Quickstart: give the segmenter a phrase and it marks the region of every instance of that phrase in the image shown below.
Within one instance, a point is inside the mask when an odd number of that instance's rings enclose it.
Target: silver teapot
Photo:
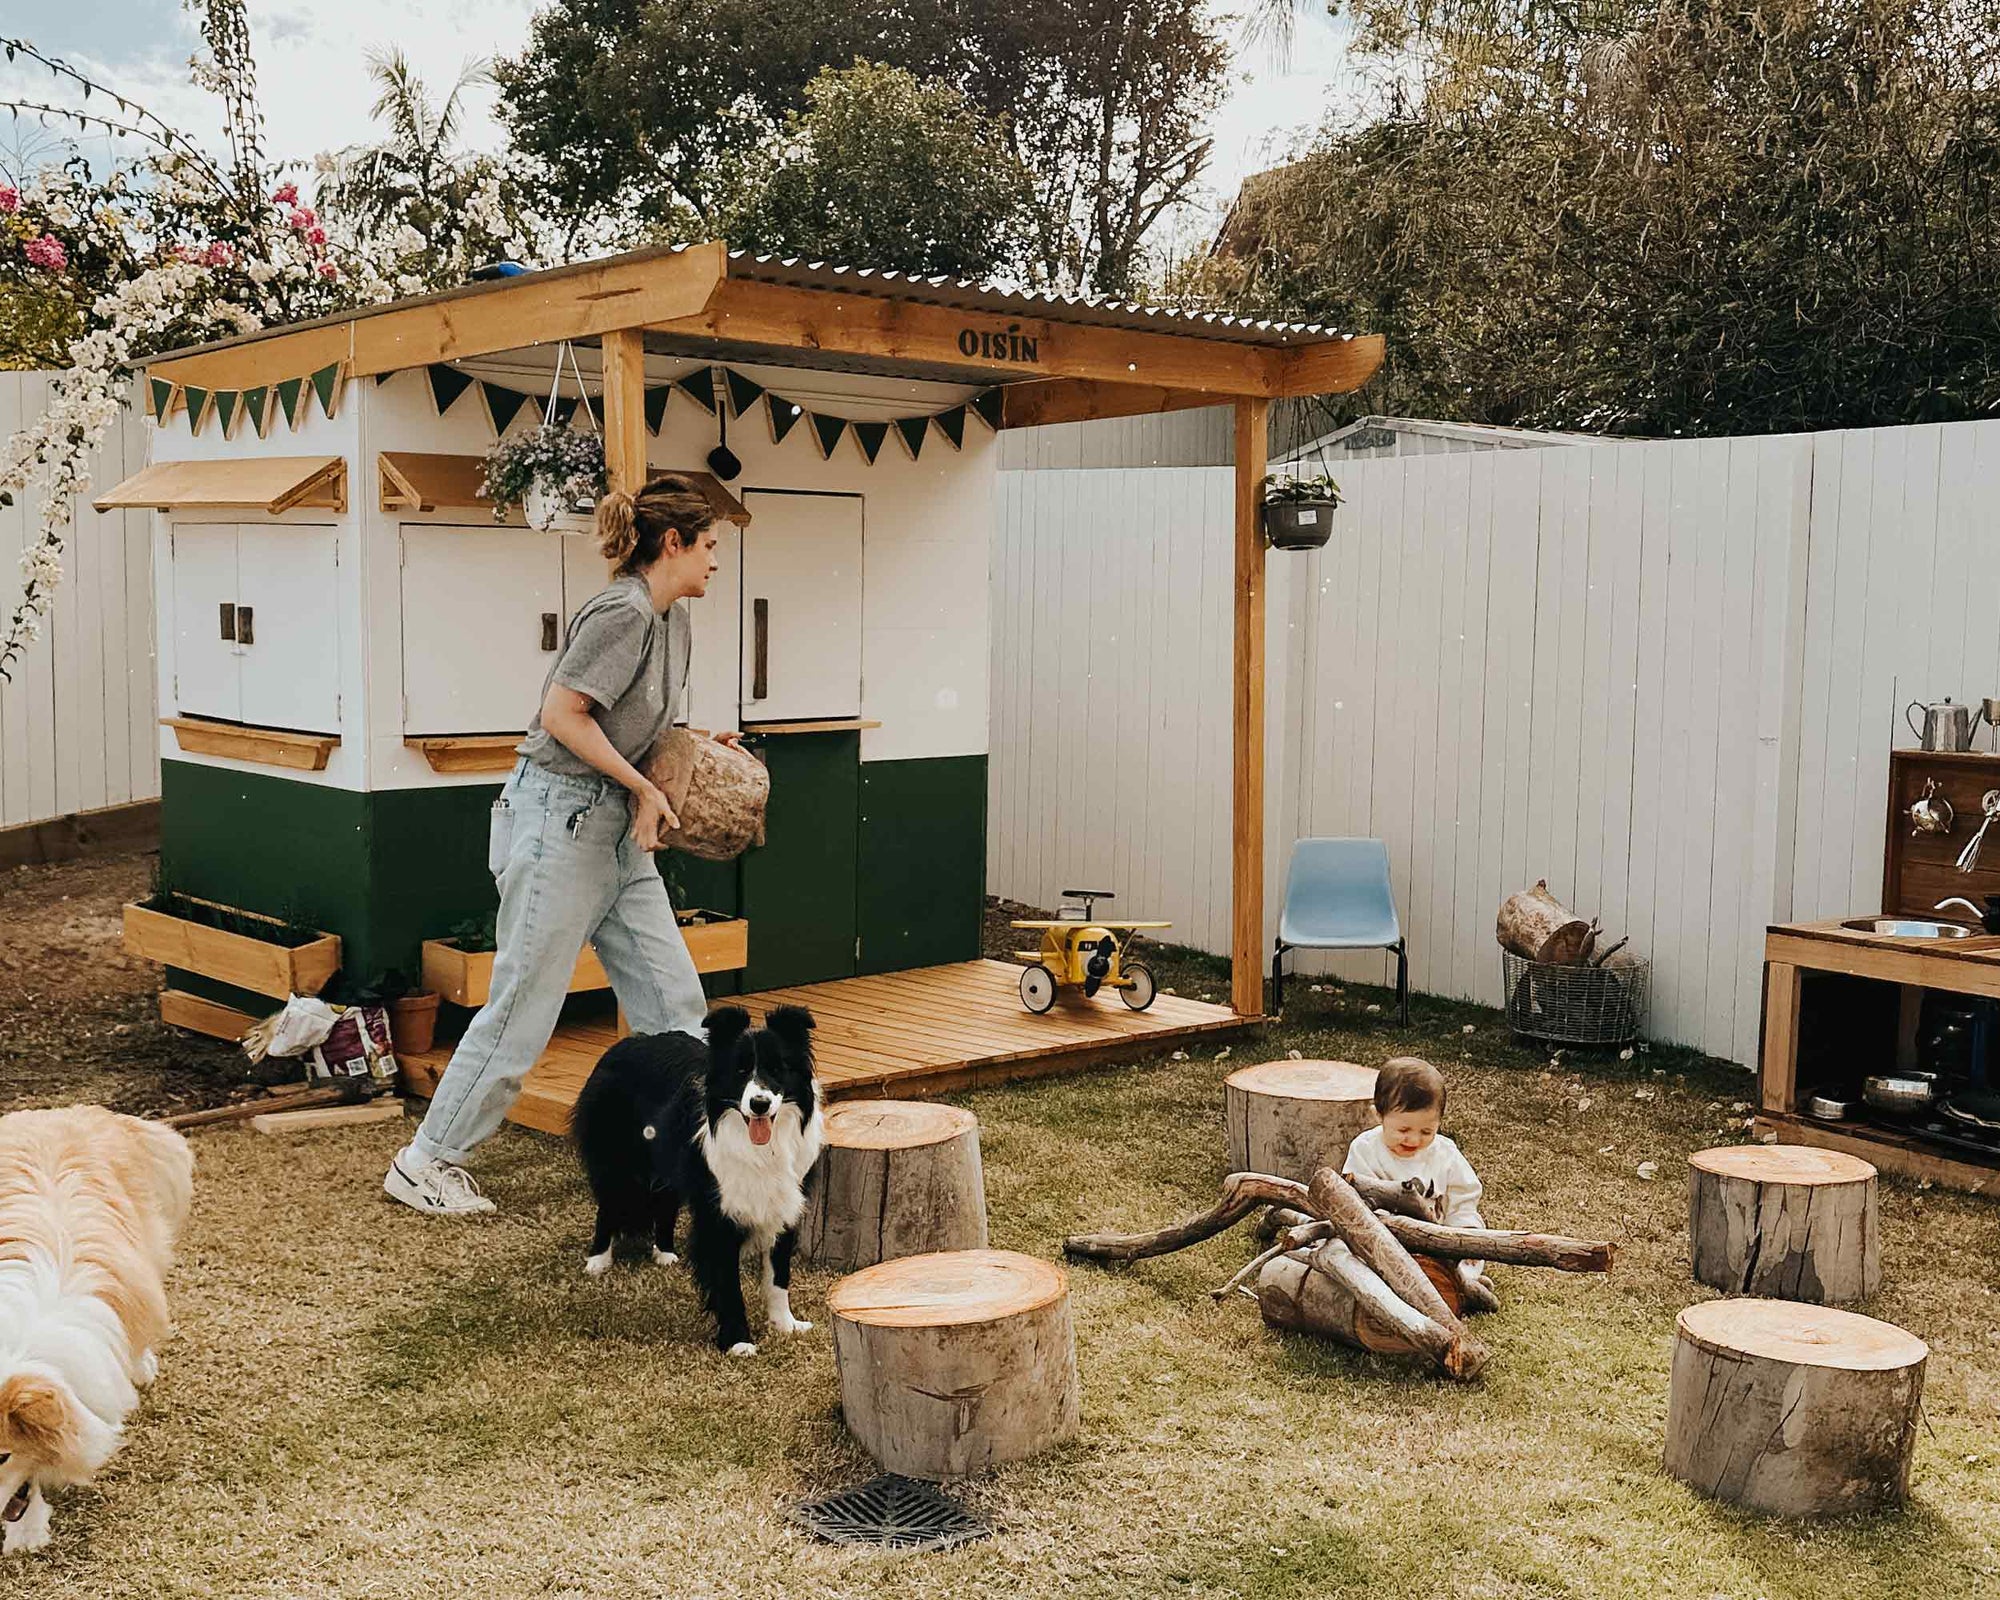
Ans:
[[[1972,706],[1953,702],[1947,697],[1944,701],[1932,704],[1913,702],[1905,709],[1906,721],[1919,740],[1919,747],[1925,751],[1958,753],[1970,750],[1974,726]],[[1921,711],[1921,726],[1913,714]]]

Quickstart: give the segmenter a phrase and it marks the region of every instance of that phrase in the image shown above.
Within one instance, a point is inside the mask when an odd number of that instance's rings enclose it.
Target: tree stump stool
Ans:
[[[825,1140],[816,1181],[799,1225],[799,1245],[807,1260],[840,1271],[850,1271],[892,1258],[948,1250],[983,1248],[987,1241],[987,1220],[977,1119],[969,1110],[930,1102],[872,1100],[839,1102],[824,1111]]]
[[[886,1471],[932,1480],[959,1477],[1036,1454],[1074,1435],[1079,1425],[1080,1394],[1065,1272],[1054,1264],[1014,1252],[979,1249],[905,1257],[879,1263],[840,1280],[828,1295],[843,1415],[851,1432]]]
[[[1906,1497],[1928,1349],[1922,1341],[1890,1324],[1839,1309],[1784,1301],[1732,1298],[1691,1307],[1680,1314],[1672,1366],[1664,1464],[1668,1472],[1706,1494],[1763,1512],[1804,1517],[1898,1506]]]
[[[1354,1137],[1377,1124],[1372,1101],[1377,1071],[1341,1061],[1278,1060],[1242,1067],[1225,1079],[1225,1120],[1231,1170],[1253,1171],[1307,1183],[1322,1166],[1340,1167]]]
[[[1876,1168],[1851,1154],[1797,1145],[1745,1145],[1703,1150],[1690,1157],[1689,1223],[1693,1272],[1696,1280],[1725,1292],[1828,1304],[1851,1303],[1874,1293],[1880,1282]]]

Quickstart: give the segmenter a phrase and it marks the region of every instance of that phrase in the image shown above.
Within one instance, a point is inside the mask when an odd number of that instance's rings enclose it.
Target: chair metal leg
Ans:
[[[1281,1013],[1283,1004],[1283,978],[1282,960],[1287,948],[1281,939],[1275,943],[1271,972],[1272,994],[1272,1011],[1274,1015]]]
[[[1409,1025],[1408,959],[1406,941],[1400,939],[1394,947],[1398,959],[1397,994],[1399,1024],[1405,1027]]]

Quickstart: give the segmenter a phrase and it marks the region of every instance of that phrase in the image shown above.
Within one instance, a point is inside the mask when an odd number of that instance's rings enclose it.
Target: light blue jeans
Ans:
[[[500,889],[496,955],[488,1000],[465,1032],[436,1088],[427,1114],[412,1142],[419,1156],[456,1163],[497,1130],[553,1034],[576,960],[586,940],[593,942],[632,1032],[701,1031],[708,1005],[652,853],[639,849],[630,836],[629,796],[609,779],[562,776],[524,760],[518,764],[492,809],[488,864]]]

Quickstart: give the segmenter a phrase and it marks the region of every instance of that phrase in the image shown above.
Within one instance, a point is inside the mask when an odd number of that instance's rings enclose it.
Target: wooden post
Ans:
[[[1801,970],[1792,963],[1767,961],[1765,967],[1765,1009],[1760,1065],[1760,1099],[1764,1110],[1790,1114],[1795,1108],[1801,989]]]
[[[608,484],[611,489],[635,494],[647,479],[643,333],[638,328],[606,332],[601,339],[602,373],[602,403]]]
[[[1232,854],[1232,1008],[1238,1015],[1261,1015],[1264,1009],[1263,931],[1265,844],[1265,552],[1260,513],[1267,462],[1267,399],[1246,397],[1235,402],[1234,588]]]

